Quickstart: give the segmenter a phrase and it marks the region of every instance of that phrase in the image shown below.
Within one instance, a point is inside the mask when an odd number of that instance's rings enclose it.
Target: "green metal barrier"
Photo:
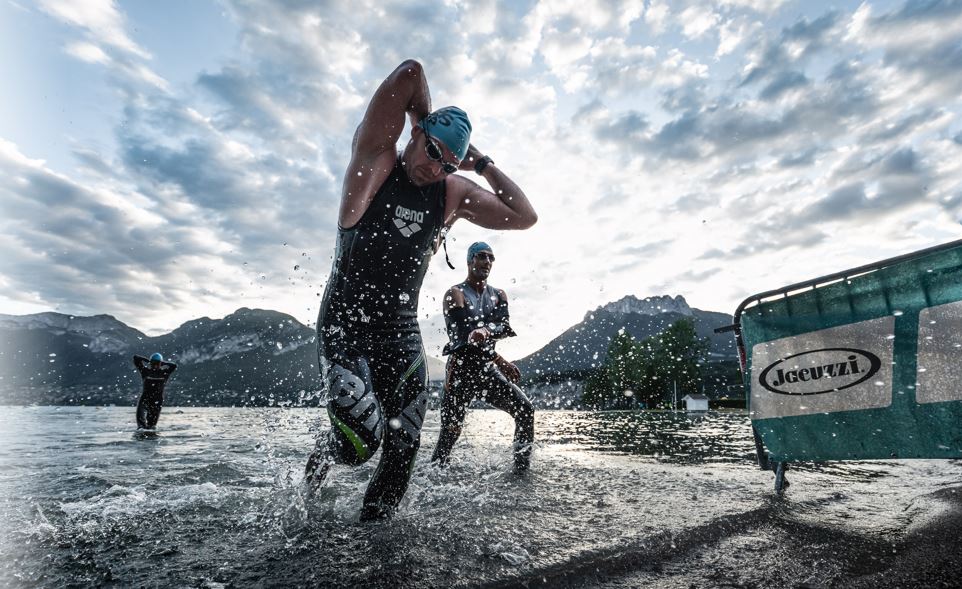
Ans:
[[[794,461],[902,458],[962,458],[962,240],[749,297],[735,311],[735,328],[759,455],[762,468]]]

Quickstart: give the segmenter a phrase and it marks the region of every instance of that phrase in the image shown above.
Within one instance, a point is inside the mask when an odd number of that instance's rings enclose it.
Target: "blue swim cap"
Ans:
[[[459,160],[463,160],[467,153],[470,142],[472,127],[467,115],[463,110],[455,106],[447,106],[433,112],[420,121],[419,125],[432,137],[437,138],[445,144]]]
[[[483,242],[475,242],[468,247],[467,254],[467,262],[470,263],[474,256],[478,253],[482,251],[490,251],[493,255],[493,250],[487,243]]]
[[[155,353],[150,356],[149,360],[152,362],[163,362],[163,356],[159,353]]]

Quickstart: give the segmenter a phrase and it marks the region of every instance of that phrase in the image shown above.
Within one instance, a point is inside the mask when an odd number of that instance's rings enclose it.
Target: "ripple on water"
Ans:
[[[380,455],[358,468],[335,467],[323,489],[311,497],[303,491],[302,468],[324,414],[319,410],[269,410],[189,409],[164,415],[165,427],[153,440],[133,441],[129,433],[130,411],[98,411],[93,419],[74,409],[68,419],[48,420],[42,410],[16,414],[35,458],[25,461],[0,447],[4,488],[3,517],[16,532],[0,540],[0,585],[14,578],[45,586],[98,586],[108,579],[121,586],[155,584],[172,586],[255,585],[402,586],[416,580],[423,585],[519,584],[564,571],[589,572],[610,562],[634,565],[636,555],[658,562],[679,553],[697,555],[700,545],[729,537],[738,545],[757,547],[769,539],[759,528],[772,524],[791,533],[826,526],[850,535],[895,533],[931,511],[930,501],[918,498],[959,480],[962,468],[958,462],[903,461],[793,465],[790,493],[780,500],[772,498],[772,474],[756,470],[749,424],[745,414],[710,414],[694,419],[679,414],[538,412],[533,470],[521,477],[512,473],[511,446],[513,423],[501,412],[471,411],[448,468],[440,469],[428,462],[439,430],[436,412],[429,414],[418,460],[400,510],[390,523],[359,523],[358,515],[366,488]]]

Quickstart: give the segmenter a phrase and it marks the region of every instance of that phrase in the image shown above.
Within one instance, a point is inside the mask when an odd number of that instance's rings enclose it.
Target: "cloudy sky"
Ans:
[[[435,106],[459,104],[473,116],[474,142],[527,192],[541,219],[526,232],[494,232],[459,223],[452,231],[449,251],[459,270],[449,271],[437,255],[422,291],[421,312],[429,352],[437,355],[440,293],[464,277],[464,249],[477,238],[492,242],[498,258],[491,281],[508,291],[518,337],[500,346],[508,358],[531,353],[596,307],[624,296],[683,295],[693,307],[730,313],[746,295],[958,238],[962,213],[962,1],[836,2],[757,0],[674,1],[559,0],[533,1],[214,1],[0,0],[0,313],[108,313],[153,335],[200,316],[221,317],[242,306],[277,309],[313,325],[330,267],[340,187],[353,133],[373,88],[405,57],[424,63]]]

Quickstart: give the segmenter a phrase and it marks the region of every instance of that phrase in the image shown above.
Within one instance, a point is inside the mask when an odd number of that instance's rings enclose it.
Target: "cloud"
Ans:
[[[705,101],[699,110],[687,110],[657,129],[644,130],[636,125],[629,128],[634,132],[615,137],[607,131],[626,119],[624,114],[612,113],[593,122],[597,137],[650,157],[651,162],[670,159],[694,162],[715,158],[732,161],[745,157],[758,157],[758,145],[765,145],[768,153],[774,150],[796,153],[808,150],[815,136],[823,143],[846,134],[850,123],[871,120],[880,107],[870,90],[871,78],[862,65],[839,62],[819,84],[811,84],[804,96],[785,105],[766,106],[762,101],[733,102],[720,97],[715,103]],[[642,120],[642,114],[634,114],[631,120]]]
[[[715,52],[716,59],[732,53],[748,38],[756,34],[763,25],[757,21],[742,17],[726,19],[719,27],[718,33],[719,39],[718,45]]]
[[[719,5],[724,8],[740,8],[749,9],[755,12],[767,14],[772,14],[777,12],[788,0],[720,0]]]
[[[645,11],[644,15],[644,19],[654,34],[658,35],[664,31],[667,25],[668,19],[670,15],[670,8],[668,2],[661,2],[657,0],[652,0]]]
[[[111,61],[109,56],[99,47],[93,43],[83,42],[76,42],[68,45],[66,48],[67,53],[84,62],[106,64]]]
[[[900,175],[915,174],[920,172],[918,156],[913,149],[906,147],[898,150],[891,154],[883,160],[881,164],[882,172],[886,174]]]
[[[45,12],[66,23],[84,30],[90,38],[141,59],[149,59],[150,55],[129,37],[125,29],[125,18],[111,0],[41,0],[40,6]]]
[[[803,18],[786,28],[775,38],[762,38],[751,51],[749,56],[751,61],[741,82],[741,87],[763,82],[772,83],[803,67],[812,56],[826,47],[832,38],[837,38],[841,32],[839,13],[829,12],[813,21]]]
[[[5,212],[3,223],[8,249],[0,270],[8,286],[7,296],[21,291],[29,299],[37,292],[51,304],[94,312],[104,308],[125,309],[133,314],[138,303],[160,302],[166,289],[150,287],[153,295],[145,293],[145,284],[162,285],[179,273],[167,263],[188,248],[193,240],[190,234],[167,225],[161,216],[151,211],[122,206],[125,200],[137,199],[139,195],[128,195],[127,199],[116,199],[108,190],[88,188],[50,170],[41,162],[28,160],[14,146],[7,144],[0,154],[0,169],[17,181],[15,185],[0,186],[4,201],[10,205]],[[183,300],[178,296],[172,296],[172,300]]]
[[[809,223],[841,223],[856,216],[863,218],[877,217],[892,214],[901,209],[923,203],[925,181],[916,174],[914,154],[909,151],[897,152],[884,160],[883,172],[889,174],[877,180],[877,188],[874,194],[867,194],[866,184],[861,181],[842,186],[834,190],[826,197],[818,200],[794,214],[791,221],[793,225]]]
[[[914,112],[904,113],[898,113],[896,121],[887,121],[880,119],[877,124],[873,125],[870,131],[863,134],[861,139],[862,143],[873,143],[884,142],[899,138],[914,131],[921,126],[937,120],[947,115],[943,109],[931,107],[923,107]]]
[[[780,73],[765,86],[758,96],[763,100],[774,100],[789,90],[806,86],[811,82],[803,73],[795,71],[787,71]]]
[[[712,208],[718,205],[719,199],[717,195],[706,193],[692,193],[683,195],[673,202],[670,208],[671,211],[683,214],[702,214],[708,209]]]
[[[872,17],[870,5],[864,4],[853,16],[848,27],[848,38],[867,49],[883,50],[883,64],[900,71],[902,90],[909,94],[934,94],[942,98],[955,98],[962,89],[959,73],[962,69],[962,4],[956,0],[938,0],[910,1],[904,3],[898,10]]]
[[[125,18],[111,0],[44,0],[39,4],[42,10],[53,17],[80,30],[88,41],[67,43],[65,52],[75,58],[88,63],[98,63],[109,67],[111,72],[129,84],[145,84],[166,91],[168,86],[166,81],[144,63],[153,57],[127,35]]]
[[[639,245],[627,246],[618,251],[617,255],[634,257],[635,258],[644,258],[656,255],[666,250],[670,242],[662,241],[657,241]]]
[[[818,152],[817,148],[813,147],[799,153],[786,154],[779,159],[778,165],[784,168],[807,166],[814,164],[814,157]]]
[[[614,119],[605,119],[593,128],[594,135],[599,139],[607,140],[627,147],[640,140],[649,127],[649,123],[647,119],[642,113],[631,111],[623,114]]]
[[[692,269],[672,276],[668,279],[651,285],[650,288],[652,293],[665,293],[684,292],[693,283],[698,283],[703,282],[720,273],[723,269],[715,267],[702,270],[696,270]]]
[[[702,6],[691,6],[682,11],[678,18],[682,26],[682,31],[685,36],[690,39],[696,39],[702,36],[716,26],[720,20],[720,16]]]
[[[496,284],[507,286],[523,337],[504,343],[505,349],[529,352],[600,304],[623,296],[680,292],[703,308],[732,306],[750,292],[821,272],[801,260],[863,263],[876,253],[958,230],[960,165],[955,41],[958,4],[950,2],[909,3],[886,13],[864,6],[848,13],[807,8],[803,19],[787,3],[750,0],[669,3],[564,0],[550,3],[338,2],[325,4],[252,0],[223,4],[238,34],[227,53],[173,85],[156,74],[148,45],[114,3],[44,4],[54,26],[68,25],[64,58],[90,64],[124,105],[103,119],[114,125],[111,147],[76,137],[68,138],[76,169],[55,169],[41,158],[56,159],[0,140],[0,191],[4,209],[0,285],[3,296],[78,312],[110,312],[141,328],[153,329],[246,306],[268,306],[313,321],[333,255],[341,183],[353,133],[376,86],[403,58],[424,62],[435,104],[461,104],[473,117],[476,144],[529,193],[541,219],[530,232],[491,232],[460,222],[450,234],[453,262],[474,239],[489,240],[500,251]],[[435,344],[443,340],[436,296],[462,277],[437,258],[429,270],[419,316]]]

